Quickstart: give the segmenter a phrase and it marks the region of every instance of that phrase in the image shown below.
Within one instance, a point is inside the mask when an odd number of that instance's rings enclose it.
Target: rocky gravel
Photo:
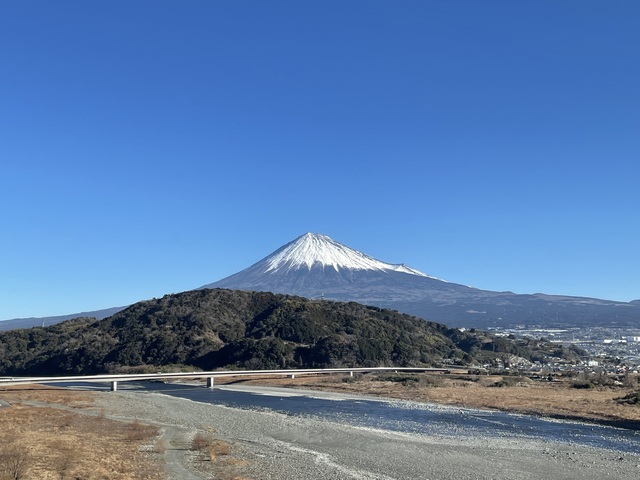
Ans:
[[[99,394],[98,401],[109,415],[145,420],[192,431],[215,431],[217,437],[231,443],[234,455],[248,461],[241,471],[244,477],[256,479],[300,480],[313,479],[381,479],[461,480],[491,479],[495,480],[558,479],[624,479],[640,478],[640,455],[523,438],[504,438],[408,434],[340,424],[329,421],[287,415],[271,411],[255,411],[194,402],[154,393],[121,391]],[[194,475],[204,478],[212,478],[194,470]]]

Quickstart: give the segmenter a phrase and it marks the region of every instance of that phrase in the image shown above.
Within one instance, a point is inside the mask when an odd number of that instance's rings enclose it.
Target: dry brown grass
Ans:
[[[218,457],[230,455],[231,451],[231,445],[227,442],[215,438],[211,433],[197,432],[194,436],[191,443],[191,449],[202,454],[205,454],[208,460],[213,461]]]
[[[191,449],[198,452],[201,452],[207,449],[214,439],[213,439],[212,435],[205,433],[201,432],[197,432],[194,436],[191,443]]]
[[[221,440],[216,440],[209,445],[207,449],[209,456],[210,460],[213,460],[221,456],[226,456],[231,454],[231,448],[230,444]]]
[[[92,392],[71,391],[59,388],[34,385],[32,386],[8,387],[0,388],[0,399],[6,400],[10,402],[27,400],[34,401],[40,401],[50,403],[55,403],[76,408],[87,408],[93,406],[94,401]]]
[[[28,468],[24,479],[38,480],[69,479],[93,480],[156,479],[164,478],[164,474],[150,453],[143,452],[140,448],[144,443],[151,442],[157,433],[156,429],[139,423],[128,425],[107,419],[103,416],[88,416],[53,408],[29,406],[19,403],[26,400],[74,406],[78,408],[89,408],[92,403],[92,393],[72,392],[50,388],[22,388],[0,390],[0,398],[13,403],[10,407],[2,408],[0,419],[0,430],[4,439],[11,438],[11,443],[29,456]]]
[[[27,456],[27,468],[22,480],[132,480],[141,479],[150,480],[166,478],[163,462],[160,458],[171,446],[167,440],[158,436],[158,429],[141,421],[125,422],[110,420],[103,409],[97,409],[94,405],[94,393],[74,391],[41,386],[25,387],[10,387],[0,390],[0,399],[10,402],[12,406],[2,408],[0,416],[0,431],[4,442],[18,447]],[[196,462],[195,467],[205,475],[222,480],[247,480],[241,473],[248,462],[233,453],[234,447],[229,443],[215,438],[215,427],[207,426],[194,440],[192,447],[204,461]],[[73,411],[43,406],[29,406],[23,402],[36,402],[73,407]],[[0,480],[5,479],[0,471]]]
[[[214,428],[205,428],[205,431],[197,432],[194,436],[191,443],[191,450],[197,452],[200,462],[197,462],[195,466],[200,471],[207,474],[213,474],[214,478],[224,480],[248,480],[241,473],[243,468],[247,466],[248,462],[233,453],[234,448],[232,444],[223,440],[216,438],[212,432]]]
[[[204,473],[213,474],[215,478],[223,480],[248,480],[240,474],[243,468],[247,466],[249,462],[232,454],[233,447],[229,442],[216,438],[211,432],[197,432],[191,442],[191,449],[198,453],[200,461],[196,464],[196,468]]]

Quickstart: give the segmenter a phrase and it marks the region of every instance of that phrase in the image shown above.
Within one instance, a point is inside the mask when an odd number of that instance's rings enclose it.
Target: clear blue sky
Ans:
[[[434,1],[276,1],[63,1],[5,1],[0,7],[0,319],[64,314],[121,305],[199,287],[241,270],[307,231],[324,234],[388,263],[403,263],[434,276],[484,289],[578,295],[629,301],[640,297],[640,3],[636,1]]]

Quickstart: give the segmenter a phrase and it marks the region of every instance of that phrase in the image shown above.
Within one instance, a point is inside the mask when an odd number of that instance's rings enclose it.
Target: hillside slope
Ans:
[[[135,304],[105,320],[78,319],[43,328],[0,333],[0,371],[4,374],[49,374],[66,372],[81,374],[120,370],[126,367],[157,366],[173,364],[190,365],[205,369],[239,367],[262,368],[394,365],[430,365],[445,358],[462,358],[465,354],[445,335],[446,327],[394,312],[375,309],[356,304],[309,300],[292,296],[222,290],[198,290],[164,297]]]
[[[530,357],[532,348],[501,338],[493,338],[485,334],[464,332],[397,312],[357,304],[305,299],[288,295],[216,289],[191,291],[135,304],[105,320],[77,319],[44,328],[39,327],[0,333],[0,375],[84,374],[152,369],[169,365],[186,365],[207,370],[219,368],[249,368],[254,369],[352,366],[434,366],[443,362],[462,364],[502,352]],[[552,346],[554,355],[564,355],[562,347]]]

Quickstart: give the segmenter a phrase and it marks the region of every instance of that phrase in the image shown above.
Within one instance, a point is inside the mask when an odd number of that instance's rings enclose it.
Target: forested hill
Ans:
[[[477,354],[496,350],[492,340],[500,340],[500,351],[508,351],[520,348],[504,339],[493,339],[488,336],[449,330],[446,326],[396,312],[353,303],[313,300],[280,294],[216,289],[191,291],[137,303],[104,320],[76,319],[44,328],[37,327],[0,333],[0,374],[11,375],[86,374],[109,372],[137,371],[171,365],[180,365],[209,370],[220,368],[247,368],[256,369],[353,366],[433,366],[443,362],[464,364],[472,361]]]

